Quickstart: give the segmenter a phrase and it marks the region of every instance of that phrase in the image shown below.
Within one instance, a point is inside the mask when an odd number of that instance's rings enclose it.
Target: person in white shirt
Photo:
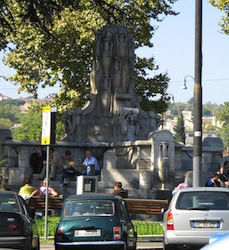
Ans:
[[[95,175],[100,175],[101,173],[101,172],[98,162],[96,158],[92,156],[91,152],[88,149],[86,152],[86,158],[83,163],[83,165],[87,166],[85,167],[95,166]],[[91,171],[87,171],[87,175],[91,175],[90,174],[89,172]]]

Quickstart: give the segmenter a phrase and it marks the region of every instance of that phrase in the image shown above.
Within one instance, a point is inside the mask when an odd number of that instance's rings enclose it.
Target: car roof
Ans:
[[[204,191],[208,191],[223,192],[221,191],[225,192],[229,192],[229,189],[228,188],[220,187],[186,187],[188,188],[179,189],[177,193],[186,192],[193,192]]]
[[[107,199],[118,200],[116,199],[120,200],[122,199],[121,196],[113,195],[115,194],[99,193],[95,193],[91,194],[87,194],[77,195],[72,195],[67,198],[66,201],[73,200],[99,200],[97,199],[101,200],[105,200]]]
[[[16,195],[17,193],[13,191],[11,191],[0,189],[0,194],[12,194]]]

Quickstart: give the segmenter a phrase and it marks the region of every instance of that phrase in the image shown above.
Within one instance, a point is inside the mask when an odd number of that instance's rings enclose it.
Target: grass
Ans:
[[[132,221],[134,225],[136,231],[138,235],[138,236],[143,235],[162,235],[163,233],[162,229],[162,225],[160,222],[156,222],[152,221],[153,222],[145,221]],[[48,236],[54,236],[56,225],[59,220],[59,217],[49,217],[48,220]],[[42,237],[44,236],[44,222],[45,224],[44,217],[41,219],[36,219],[36,222],[38,226],[39,235]]]

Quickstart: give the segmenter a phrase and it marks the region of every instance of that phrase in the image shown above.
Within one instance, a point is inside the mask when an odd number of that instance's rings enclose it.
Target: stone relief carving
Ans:
[[[126,135],[127,140],[134,141],[132,140],[136,140],[136,136],[138,135],[139,131],[139,120],[138,113],[139,113],[138,109],[124,108],[120,114],[121,120],[121,130],[124,135]]]

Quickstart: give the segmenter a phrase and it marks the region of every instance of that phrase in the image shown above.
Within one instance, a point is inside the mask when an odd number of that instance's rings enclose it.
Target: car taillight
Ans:
[[[12,232],[21,232],[21,226],[18,224],[9,224],[9,231]]]
[[[121,238],[121,228],[119,227],[115,227],[113,228],[114,236],[114,240],[120,240]]]
[[[168,212],[167,221],[167,230],[174,230],[174,224],[172,211],[171,208]]]
[[[59,228],[57,228],[56,235],[56,240],[58,241],[62,241],[63,239],[63,233],[62,235],[63,231],[63,228],[61,227]]]

